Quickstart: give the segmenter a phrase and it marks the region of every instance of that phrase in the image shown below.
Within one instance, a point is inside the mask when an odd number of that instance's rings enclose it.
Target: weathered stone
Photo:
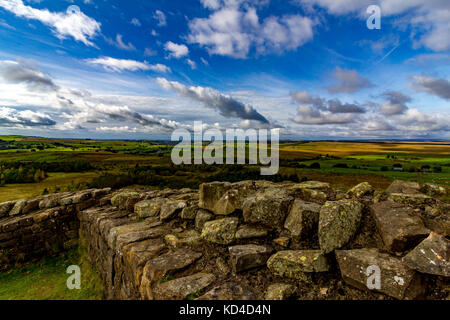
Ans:
[[[134,211],[137,215],[140,218],[153,217],[157,216],[160,212],[162,205],[164,204],[166,200],[162,198],[156,198],[149,200],[145,200],[137,202],[134,207]]]
[[[161,207],[160,215],[160,219],[162,220],[166,220],[171,218],[174,214],[180,211],[187,206],[186,202],[182,200],[167,200]]]
[[[1,203],[0,204],[0,217],[7,216],[10,210],[14,207],[15,203],[15,201],[9,201]]]
[[[307,202],[297,199],[293,203],[290,210],[289,214],[283,226],[288,230],[289,230],[292,236],[298,238],[303,238],[309,235],[313,230],[317,228],[321,206],[315,203]]]
[[[426,237],[427,237],[430,232],[424,225],[420,217],[414,213],[412,209],[404,206],[400,204],[389,201],[384,201],[371,206],[371,212],[375,220],[379,232],[386,247],[386,249],[392,252],[397,251],[397,252],[406,250],[414,246]]]
[[[427,183],[426,183],[421,187],[420,191],[425,194],[433,197],[440,196],[445,196],[447,193],[445,188],[441,186],[433,184]]]
[[[403,204],[416,206],[425,205],[432,205],[436,203],[436,200],[429,196],[422,194],[413,194],[395,193],[391,193],[388,198],[388,200],[399,203]]]
[[[320,272],[325,272],[329,270],[330,266],[327,259],[320,250],[288,250],[284,251],[280,251],[270,257],[267,263],[269,270],[274,274],[278,276],[285,277],[293,279],[304,280],[308,279],[307,273]]]
[[[216,265],[219,270],[220,271],[225,275],[226,275],[230,273],[230,269],[227,264],[222,257],[218,257],[216,260]]]
[[[450,241],[443,236],[433,232],[416,247],[403,258],[403,262],[409,267],[422,273],[431,274],[448,277],[450,277]]]
[[[227,245],[233,242],[235,238],[235,234],[237,229],[238,223],[238,218],[226,218],[218,220],[209,221],[204,224],[202,231],[201,237],[207,241],[219,244]]]
[[[243,212],[244,220],[248,223],[257,223],[272,228],[278,228],[282,227],[290,206],[293,200],[293,197],[289,196],[285,190],[276,188],[271,188],[259,191],[255,194],[245,199],[243,206]]]
[[[246,197],[256,192],[256,187],[252,181],[243,181],[236,183],[232,184],[231,188],[224,193],[217,201],[214,206],[213,212],[218,215],[228,215],[243,207],[243,203]]]
[[[246,245],[238,245],[227,248],[229,249],[230,258],[234,273],[236,273],[257,267],[265,265],[273,250],[273,249],[266,246],[257,245],[251,244]]]
[[[111,199],[111,204],[116,207],[117,207],[122,210],[126,210],[126,203],[129,198],[140,198],[140,193],[133,191],[123,191],[114,195]]]
[[[346,244],[353,236],[357,230],[362,216],[363,205],[357,201],[351,200],[340,200],[338,201],[330,201],[325,203],[320,212],[318,233],[320,246],[324,253],[328,253]]]
[[[374,189],[373,188],[368,182],[363,182],[355,186],[349,190],[348,191],[346,195],[350,198],[354,198],[358,199],[364,196],[371,195],[374,193]]]
[[[172,234],[168,235],[167,234],[164,238],[165,243],[170,247],[175,248],[192,247],[196,247],[200,245],[201,245],[201,238],[199,234],[199,233],[194,230],[188,230],[186,231],[181,233],[176,235],[176,236]]]
[[[265,300],[286,300],[293,296],[294,295],[296,291],[296,287],[295,286],[291,284],[281,283],[276,283],[269,285],[269,286],[266,291],[265,298]]]
[[[153,227],[147,222],[142,222],[138,223],[134,223],[122,225],[111,228],[107,238],[107,242],[110,248],[114,250],[121,251],[122,247],[127,244],[134,242],[139,241],[161,237],[168,233],[168,229],[164,226],[158,227]]]
[[[396,193],[401,193],[412,194],[419,193],[420,191],[420,185],[416,182],[398,180],[394,180],[391,184],[386,190],[387,194]]]
[[[52,208],[58,206],[59,202],[58,196],[52,195],[51,195],[44,197],[39,203],[39,208],[42,209]]]
[[[134,284],[136,293],[137,291],[138,293],[141,282],[144,267],[146,263],[150,260],[155,258],[163,252],[166,248],[162,240],[160,239],[150,239],[141,241],[128,244],[123,247],[123,256],[126,263],[130,268],[130,272],[133,276],[132,277]]]
[[[199,209],[198,205],[194,205],[190,206],[183,208],[180,214],[180,216],[182,219],[189,220],[195,220],[197,213],[199,210]]]
[[[330,184],[328,183],[316,181],[305,181],[307,182],[303,182],[295,184],[294,185],[289,187],[288,189],[293,189],[291,190],[298,189],[308,189],[317,190],[326,191],[330,189]]]
[[[214,215],[207,211],[202,209],[200,209],[197,213],[195,220],[195,229],[201,231],[203,228],[204,224],[208,221],[212,220],[214,217]]]
[[[23,207],[21,212],[22,214],[26,214],[30,213],[39,209],[39,205],[40,199],[28,199],[26,203],[24,207]]]
[[[91,198],[92,195],[90,191],[87,191],[83,192],[79,192],[75,194],[72,198],[72,202],[73,204],[77,204],[87,200],[90,198]]]
[[[168,300],[166,299],[179,300],[184,299],[191,295],[196,294],[208,286],[215,281],[215,275],[208,273],[197,273],[192,275],[168,281],[157,285],[154,295],[155,299]]]
[[[153,299],[152,284],[168,275],[174,272],[185,268],[193,263],[201,257],[202,253],[193,251],[188,249],[179,249],[175,251],[166,253],[147,262],[144,268],[140,289],[141,297],[145,299]]]
[[[225,192],[231,188],[231,183],[227,182],[213,182],[211,183],[204,183],[200,185],[199,190],[199,207],[214,212],[214,208],[217,202],[225,193]]]
[[[10,210],[9,215],[12,216],[18,215],[22,213],[22,210],[26,205],[27,200],[18,200],[15,204],[13,208]]]
[[[375,272],[379,267],[380,273],[380,286],[374,290],[398,299],[413,299],[422,295],[425,289],[419,274],[405,266],[399,259],[384,253],[380,253],[377,249],[357,249],[353,250],[336,250],[336,256],[342,276],[345,282],[362,290],[369,290],[367,285],[376,285],[376,281],[372,281]]]
[[[280,237],[273,239],[273,243],[282,247],[287,248],[289,245],[291,239],[288,237]]]
[[[236,239],[244,239],[257,238],[264,237],[268,235],[268,230],[264,228],[259,227],[250,225],[244,225],[240,226],[235,235]]]
[[[195,300],[256,300],[256,296],[252,289],[236,282],[227,282],[214,288]]]
[[[322,191],[313,189],[309,189],[306,188],[302,189],[301,190],[301,198],[308,201],[316,201],[322,203],[326,201],[328,197],[326,193]]]

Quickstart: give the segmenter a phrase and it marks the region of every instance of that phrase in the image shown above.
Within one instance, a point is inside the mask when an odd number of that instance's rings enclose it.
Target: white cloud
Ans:
[[[154,16],[153,14],[153,18],[157,20],[158,22],[157,26],[163,26],[167,25],[166,17],[164,13],[162,11],[158,10],[156,10]]]
[[[23,127],[46,126],[53,126],[57,123],[50,117],[40,112],[36,112],[31,110],[20,110],[4,107],[0,107],[0,127]]]
[[[101,57],[94,59],[86,59],[85,61],[90,64],[94,64],[103,66],[107,70],[116,72],[120,72],[125,70],[132,71],[136,71],[141,70],[145,71],[149,70],[164,73],[171,72],[170,68],[164,65],[160,64],[151,65],[146,62],[140,62],[135,60],[119,59],[114,58],[110,57]]]
[[[69,36],[76,40],[81,42],[88,46],[96,46],[91,41],[100,31],[101,24],[92,18],[87,16],[76,6],[69,6],[66,12],[51,12],[46,9],[36,9],[30,6],[25,5],[22,0],[0,0],[0,7],[1,7],[15,14],[16,16],[28,19],[38,20],[44,24],[52,28],[53,33],[60,39],[64,39]]]
[[[122,50],[132,51],[136,50],[135,46],[130,42],[127,43],[129,44],[124,43],[123,38],[124,37],[120,34],[117,34],[115,40],[105,37],[105,39],[109,44],[113,45]]]
[[[210,54],[229,56],[237,58],[246,58],[253,45],[258,54],[280,53],[284,51],[295,50],[299,47],[313,38],[313,27],[316,23],[309,18],[298,14],[286,15],[280,17],[270,16],[260,23],[256,9],[252,5],[260,3],[257,1],[204,1],[203,6],[214,11],[206,18],[195,18],[189,22],[190,32],[188,36],[189,42],[194,43],[206,48]],[[240,6],[241,2],[245,2],[246,6]]]
[[[144,56],[154,56],[158,53],[154,50],[149,48],[145,48],[144,52]]]
[[[164,47],[166,49],[165,50],[170,52],[169,57],[180,58],[188,55],[189,54],[189,50],[187,46],[183,44],[178,44],[171,42],[173,41],[167,41]]]
[[[135,26],[141,26],[141,21],[140,23],[139,19],[135,18],[133,18],[130,23]]]
[[[369,5],[376,4],[380,6],[382,17],[387,17],[401,15],[405,14],[404,18],[396,21],[400,23],[405,23],[412,27],[413,31],[412,35],[418,37],[417,43],[436,51],[446,51],[450,50],[450,37],[448,36],[450,32],[450,8],[447,0],[410,0],[406,1],[390,0],[380,0],[375,3],[371,0],[297,0],[297,2],[306,7],[318,6],[326,9],[330,14],[339,15],[343,15],[355,12],[359,14],[362,18],[366,16],[366,10]]]
[[[197,66],[195,62],[189,59],[186,59],[186,61],[191,68],[192,70],[193,68],[193,70],[197,68]]]

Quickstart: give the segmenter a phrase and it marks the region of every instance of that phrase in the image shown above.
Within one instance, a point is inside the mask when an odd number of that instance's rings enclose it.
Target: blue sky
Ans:
[[[450,97],[450,3],[446,0],[377,1],[361,0],[196,0],[173,1],[115,0],[0,0],[0,134],[16,134],[61,137],[149,139],[168,138],[175,128],[192,128],[194,121],[203,121],[205,127],[228,128],[281,128],[281,137],[304,139],[450,139],[449,101]],[[368,29],[366,22],[370,15],[366,8],[376,4],[381,10],[381,29]]]

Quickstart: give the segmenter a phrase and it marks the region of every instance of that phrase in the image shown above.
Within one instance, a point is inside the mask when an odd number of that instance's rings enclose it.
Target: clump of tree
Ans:
[[[15,183],[28,183],[39,182],[45,179],[47,175],[45,171],[41,169],[28,166],[20,166],[17,168],[8,168],[4,166],[0,166],[0,185],[10,184]]]
[[[259,167],[251,167],[240,165],[222,165],[218,166],[204,165],[183,165],[177,166],[173,165],[163,166],[136,166],[123,173],[117,174],[109,173],[105,173],[93,179],[88,185],[89,188],[98,188],[111,187],[115,189],[133,185],[155,186],[162,188],[190,188],[197,189],[202,182],[222,181],[235,182],[245,180],[267,180],[275,182],[287,181],[298,182],[308,180],[305,178],[300,178],[295,174],[286,175],[278,174],[270,176],[261,176]]]

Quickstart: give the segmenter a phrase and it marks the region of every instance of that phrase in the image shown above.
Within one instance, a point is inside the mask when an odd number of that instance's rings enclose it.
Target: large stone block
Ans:
[[[403,262],[409,267],[422,273],[431,274],[447,277],[450,277],[450,241],[443,236],[432,232],[429,236],[403,258]]]
[[[239,222],[238,218],[224,218],[224,219],[209,221],[205,223],[202,230],[201,237],[205,240],[209,242],[226,245],[232,243],[235,238],[235,234],[238,226],[238,222]]]
[[[319,227],[318,231],[320,247],[326,253],[328,253],[347,244],[349,240],[353,237],[359,226],[362,215],[363,206],[360,202],[352,200],[327,201],[321,209],[319,219]]]
[[[424,225],[422,219],[416,214],[415,214],[413,209],[400,204],[389,201],[385,201],[371,205],[371,212],[375,220],[377,228],[387,249],[392,252],[397,251],[403,251],[414,246],[426,237],[427,237],[430,232]]]
[[[154,293],[154,297],[159,300],[180,300],[188,298],[191,295],[195,294],[199,292],[210,285],[216,279],[214,275],[209,273],[197,273],[192,275],[168,281],[160,284],[155,288]]]
[[[289,214],[283,226],[288,230],[289,230],[292,236],[298,238],[303,238],[309,235],[312,231],[316,230],[318,223],[321,206],[315,203],[307,202],[297,199],[293,203],[290,210]]]
[[[294,199],[283,189],[275,188],[268,188],[257,193],[245,199],[243,205],[243,214],[245,222],[250,223],[257,223],[272,228],[280,228],[283,226],[286,216],[289,212],[290,206]]]
[[[271,272],[277,276],[301,280],[308,280],[308,273],[319,272],[325,272],[329,270],[330,266],[328,260],[320,250],[286,250],[284,251],[280,251],[270,257],[267,263],[267,265]]]
[[[356,249],[354,250],[336,250],[336,256],[342,277],[346,283],[362,290],[371,290],[382,293],[397,299],[413,299],[422,296],[425,291],[425,287],[419,274],[406,266],[397,258],[384,253],[380,253],[377,249]],[[375,277],[377,271],[380,271],[379,286]]]
[[[245,245],[238,245],[227,248],[229,249],[230,258],[234,273],[236,273],[257,267],[265,265],[273,250],[272,248],[266,246],[250,244]]]

